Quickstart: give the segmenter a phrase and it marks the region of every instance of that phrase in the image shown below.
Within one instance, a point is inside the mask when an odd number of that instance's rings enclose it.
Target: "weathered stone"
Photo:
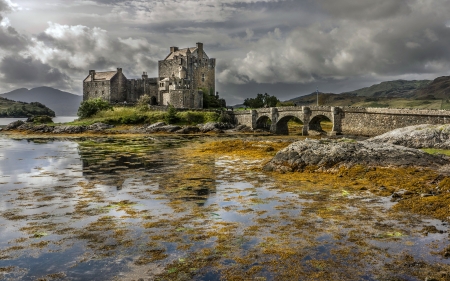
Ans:
[[[411,126],[397,129],[370,139],[368,141],[375,143],[389,143],[414,148],[427,148],[450,149],[450,125],[438,125],[422,124],[424,125]]]
[[[314,140],[306,139],[306,140],[293,143],[286,148],[278,152],[274,158],[264,167],[264,170],[271,171],[302,171],[308,167],[321,171],[334,170],[343,166],[348,167],[356,165],[391,167],[389,166],[404,167],[413,166],[434,168],[438,168],[442,165],[450,164],[450,158],[445,156],[430,155],[420,150],[389,144],[381,144],[363,141],[359,142],[344,139],[340,140]]]
[[[147,127],[146,129],[151,130],[155,128],[161,127],[166,125],[166,123],[164,122],[159,122],[152,124]]]
[[[217,129],[220,130],[226,130],[234,128],[234,126],[233,125],[229,123],[213,122],[209,122],[207,123],[198,125],[201,131],[201,132],[206,133],[212,131],[216,131],[217,133]]]
[[[107,124],[99,122],[98,122],[88,126],[87,129],[88,130],[97,131],[101,131],[115,127],[112,125]]]
[[[70,134],[81,133],[87,130],[85,126],[70,126],[64,125],[62,126],[56,126],[53,131],[53,133],[58,134]]]
[[[178,134],[182,134],[199,133],[200,131],[200,129],[198,127],[192,126],[189,126],[185,127],[175,132]]]
[[[5,130],[12,130],[17,128],[25,123],[25,122],[21,120],[16,120],[18,121],[15,121],[9,124],[5,127]]]
[[[167,125],[163,126],[159,126],[152,129],[147,129],[147,132],[152,133],[162,132],[167,133],[172,133],[177,131],[183,128],[179,127],[181,126],[171,125]]]

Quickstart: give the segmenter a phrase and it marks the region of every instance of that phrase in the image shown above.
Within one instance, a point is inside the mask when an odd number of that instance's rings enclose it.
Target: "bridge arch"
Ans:
[[[304,124],[302,120],[296,116],[294,115],[296,114],[291,115],[285,114],[283,117],[279,118],[276,124],[275,134],[289,135],[290,131],[289,130],[289,122],[292,121],[296,122],[297,124],[301,124],[301,128],[300,131],[303,132],[303,128]]]
[[[310,131],[315,131],[320,133],[324,133],[325,131],[322,126],[321,124],[323,121],[330,122],[332,125],[332,120],[325,114],[316,114],[309,122],[308,127]],[[331,129],[332,131],[332,128]]]
[[[256,129],[269,130],[271,129],[272,122],[271,118],[267,115],[261,115],[263,116],[259,116],[256,122]]]

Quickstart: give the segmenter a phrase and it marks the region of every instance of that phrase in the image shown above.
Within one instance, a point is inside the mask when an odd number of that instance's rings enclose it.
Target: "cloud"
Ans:
[[[354,4],[360,2],[339,0],[329,6],[330,12],[340,18],[312,24],[306,27],[299,27],[284,34],[276,29],[248,45],[245,57],[235,58],[225,64],[218,76],[219,82],[240,84],[252,82],[261,83],[310,83],[314,81],[337,80],[367,76],[378,77],[420,73],[424,74],[445,72],[450,66],[450,30],[445,26],[450,10],[443,0],[425,1],[409,1],[406,9],[406,1],[382,1],[379,7],[371,12],[372,5],[364,0],[367,5]],[[382,13],[384,5],[397,11],[388,15]],[[338,4],[344,5],[342,11],[331,9]],[[433,6],[439,6],[444,8],[436,10]],[[387,17],[382,20],[372,21],[381,17]],[[350,10],[348,16],[344,13],[346,9]],[[358,13],[365,14],[362,20]]]
[[[30,57],[7,56],[2,59],[0,63],[0,71],[3,75],[1,81],[5,83],[27,85],[33,85],[41,83],[45,85],[50,85],[58,87],[65,87],[65,84],[70,83],[70,78],[59,70]]]

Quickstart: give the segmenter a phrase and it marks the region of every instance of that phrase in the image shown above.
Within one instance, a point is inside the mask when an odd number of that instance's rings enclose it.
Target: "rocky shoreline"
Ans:
[[[363,141],[356,141],[348,139],[332,140],[325,139],[321,140],[316,140],[306,139],[306,140],[295,142],[284,149],[278,152],[272,160],[264,166],[264,170],[269,171],[290,172],[310,170],[317,171],[336,171],[343,167],[348,168],[357,165],[372,167],[410,167],[410,166],[431,168],[436,170],[450,164],[450,157],[439,155],[431,155],[417,149],[386,143],[374,143],[369,140]]]
[[[124,130],[115,130],[115,126],[102,123],[96,123],[87,126],[83,125],[61,125],[53,126],[45,124],[35,124],[31,122],[26,122],[19,120],[7,125],[3,130],[3,131],[35,133],[60,134],[79,134],[87,132],[104,134],[109,133],[115,134],[119,133],[124,134],[140,134],[163,133],[186,134],[213,133],[238,132],[242,133],[265,132],[260,130],[254,130],[244,125],[235,126],[231,124],[227,123],[212,122],[195,126],[182,126],[166,124],[165,122],[160,122],[149,125],[139,126]]]

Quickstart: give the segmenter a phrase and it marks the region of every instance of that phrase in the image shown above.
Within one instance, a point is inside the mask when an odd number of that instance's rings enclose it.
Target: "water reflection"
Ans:
[[[0,272],[4,280],[34,280],[40,278],[51,280],[125,280],[144,278],[159,278],[163,280],[208,280],[245,278],[255,280],[290,280],[294,277],[301,280],[330,280],[334,279],[361,280],[399,279],[414,280],[449,270],[449,261],[439,254],[448,244],[448,226],[437,220],[427,220],[415,215],[389,212],[394,203],[366,192],[343,197],[340,190],[319,186],[312,188],[303,182],[292,182],[296,189],[285,190],[273,179],[251,167],[257,167],[259,162],[227,157],[200,157],[181,149],[196,141],[170,137],[125,139],[104,138],[69,141],[47,140],[16,140],[0,137]],[[434,226],[438,231],[424,235],[422,229],[426,226]]]

